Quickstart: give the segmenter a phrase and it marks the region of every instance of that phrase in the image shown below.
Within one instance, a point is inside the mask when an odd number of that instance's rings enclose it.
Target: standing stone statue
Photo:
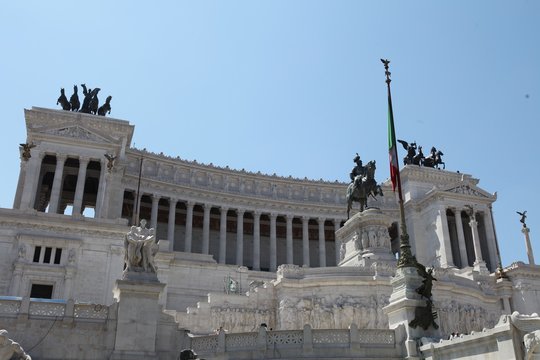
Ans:
[[[156,273],[157,269],[154,263],[154,257],[157,251],[157,245],[155,242],[155,228],[146,228],[146,220],[142,219],[139,227],[133,225],[130,230],[125,236],[125,271],[130,272],[134,271],[137,272]]]

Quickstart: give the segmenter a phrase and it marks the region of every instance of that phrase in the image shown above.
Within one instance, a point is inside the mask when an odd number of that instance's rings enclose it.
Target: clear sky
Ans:
[[[63,86],[69,99],[74,84],[101,88],[100,101],[112,94],[112,117],[128,120],[135,125],[134,147],[233,168],[303,178],[347,181],[356,151],[365,159],[378,161],[377,180],[382,182],[389,177],[387,142],[387,100],[381,56],[391,60],[393,102],[397,137],[423,146],[426,151],[434,145],[443,151],[448,170],[471,174],[480,180],[479,186],[499,197],[493,208],[504,266],[527,257],[517,211],[528,210],[527,223],[538,263],[540,259],[540,197],[537,184],[540,173],[538,154],[540,124],[540,2],[536,1],[278,1],[31,1],[4,1],[0,15],[0,104],[3,130],[0,143],[4,163],[0,207],[11,208],[19,172],[19,144],[26,141],[23,109],[35,106],[59,109],[55,102]]]

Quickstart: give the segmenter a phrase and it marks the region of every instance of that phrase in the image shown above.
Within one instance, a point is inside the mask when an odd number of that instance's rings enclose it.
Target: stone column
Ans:
[[[195,204],[194,202],[190,201],[188,201],[186,205],[187,207],[186,219],[185,238],[185,248],[184,252],[191,253],[192,245],[192,236],[193,214],[193,208]]]
[[[39,180],[42,164],[43,159],[45,155],[44,153],[39,153],[38,155],[32,154],[33,156],[27,161],[23,162],[21,168],[21,172],[25,171],[24,172],[24,183],[23,188],[17,190],[17,192],[21,192],[20,198],[21,196],[20,204],[18,208],[23,209],[33,209],[36,201],[37,190],[39,185]]]
[[[105,205],[105,196],[107,181],[105,169],[106,169],[106,161],[102,160],[104,161],[100,161],[100,174],[97,194],[96,198],[96,202],[95,217],[98,218],[107,217],[104,211]]]
[[[275,272],[277,268],[277,247],[276,228],[276,224],[277,214],[275,213],[271,213],[270,216],[270,270],[271,272]]]
[[[82,214],[82,205],[84,194],[84,190],[86,179],[87,168],[90,158],[80,157],[79,160],[79,168],[74,199],[72,214],[73,216]]]
[[[480,243],[477,224],[474,213],[470,217],[469,225],[471,226],[475,255],[474,270],[481,272],[488,272],[485,262],[483,261]]]
[[[169,201],[169,209],[168,224],[167,239],[169,243],[169,251],[174,251],[175,226],[176,211],[177,199],[173,198],[172,197]]]
[[[20,286],[21,281],[24,268],[24,264],[18,261],[14,263],[13,274],[11,281],[11,289],[9,294],[12,296],[19,296]]]
[[[293,264],[293,236],[292,225],[294,216],[291,214],[287,214],[286,217],[286,256],[287,264]]]
[[[303,265],[309,267],[310,265],[310,261],[309,240],[309,217],[305,216],[302,217],[303,235]]]
[[[57,213],[59,204],[62,185],[63,179],[63,172],[64,166],[67,156],[65,155],[56,155],[56,167],[55,172],[49,205],[49,213]]]
[[[73,278],[75,274],[75,268],[70,266],[66,268],[66,270],[64,282],[64,295],[63,299],[68,300],[72,298],[72,292]]]
[[[487,241],[490,254],[489,255],[493,269],[496,269],[499,263],[499,259],[497,239],[495,233],[495,227],[492,220],[492,209],[490,205],[484,213],[484,221]]]
[[[440,223],[442,232],[440,235],[443,239],[440,239],[441,247],[441,252],[440,265],[443,267],[450,267],[454,266],[454,261],[453,261],[451,245],[450,236],[448,225],[448,221],[446,213],[446,207],[442,205],[439,209],[439,214],[438,219]]]
[[[527,254],[530,266],[531,265],[535,265],[534,257],[529,235],[530,230],[528,227],[524,226],[521,230],[525,237],[526,247]]]
[[[340,258],[340,244],[338,240],[337,236],[334,235],[335,240],[334,241],[335,250],[336,262],[336,266],[338,265],[341,259]],[[334,234],[340,229],[341,225],[341,220],[339,219],[334,219]]]
[[[237,209],[237,233],[236,256],[236,264],[240,266],[244,265],[243,264],[243,225],[245,209]]]
[[[319,239],[319,266],[322,267],[326,267],[326,249],[325,234],[324,229],[325,223],[325,219],[323,218],[318,218],[318,227],[319,233],[318,231]]]
[[[151,220],[150,218],[150,227],[156,229],[157,231],[157,225],[158,209],[160,197],[158,194],[153,194],[152,197]]]
[[[226,263],[226,251],[227,229],[227,216],[228,208],[222,206],[220,210],[220,234],[219,257],[219,263],[224,264]]]
[[[465,267],[469,266],[468,264],[467,247],[466,249],[465,239],[461,214],[461,209],[456,209],[455,212],[456,225],[457,231],[458,243],[459,247],[462,266]]]
[[[253,215],[254,217],[253,250],[253,270],[259,271],[260,269],[260,220],[261,212],[259,211],[254,211]]]
[[[209,252],[209,247],[210,219],[210,211],[212,206],[209,204],[204,204],[203,226],[202,253],[204,254],[208,254]]]

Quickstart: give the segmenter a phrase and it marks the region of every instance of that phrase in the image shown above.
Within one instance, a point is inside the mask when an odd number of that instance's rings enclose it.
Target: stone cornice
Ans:
[[[222,167],[211,164],[213,163],[207,164],[200,163],[195,160],[191,161],[175,157],[168,156],[162,153],[157,154],[143,149],[143,150],[131,148],[125,152],[138,160],[141,157],[163,163],[167,163],[171,165],[187,167],[191,169],[203,171],[210,171],[223,174],[240,176],[244,178],[250,178],[259,181],[282,181],[287,183],[291,183],[307,185],[313,185],[335,187],[346,187],[348,183],[336,181],[326,181],[322,179],[316,180],[306,178],[302,179],[290,176],[286,177],[275,174],[270,175],[259,172],[232,169],[227,166]]]
[[[407,165],[400,169],[400,174],[402,182],[403,183],[407,181],[423,182],[435,185],[440,185],[462,181],[466,181],[474,185],[478,184],[479,180],[474,178],[470,175],[457,172],[453,172],[449,171],[417,166],[415,165]]]

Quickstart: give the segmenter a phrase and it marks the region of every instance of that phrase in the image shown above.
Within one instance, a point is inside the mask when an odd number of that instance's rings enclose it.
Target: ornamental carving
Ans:
[[[472,188],[468,185],[462,185],[449,189],[445,191],[455,193],[459,194],[468,195],[479,197],[488,198],[484,194],[477,190]]]
[[[63,128],[46,130],[45,133],[51,135],[66,137],[70,137],[78,139],[96,142],[103,143],[110,143],[107,140],[81,127],[77,126],[71,126],[69,127],[65,127]]]

